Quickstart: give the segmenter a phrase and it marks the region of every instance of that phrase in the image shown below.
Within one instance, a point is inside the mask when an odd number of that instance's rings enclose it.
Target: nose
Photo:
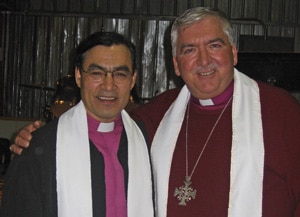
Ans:
[[[111,91],[113,88],[115,84],[114,82],[112,73],[107,73],[103,79],[103,81],[101,85],[103,89],[107,91]]]
[[[209,65],[210,61],[210,57],[209,53],[206,48],[200,48],[199,51],[198,58],[197,62],[199,66],[205,66]]]

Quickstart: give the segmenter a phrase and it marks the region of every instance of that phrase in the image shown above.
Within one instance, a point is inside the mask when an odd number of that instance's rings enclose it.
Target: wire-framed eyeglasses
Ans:
[[[81,70],[89,75],[93,80],[97,82],[104,81],[108,73],[111,73],[114,82],[125,82],[129,81],[132,76],[132,73],[129,71],[125,69],[116,69],[112,71],[110,71],[100,68],[91,68],[86,71],[82,69]]]

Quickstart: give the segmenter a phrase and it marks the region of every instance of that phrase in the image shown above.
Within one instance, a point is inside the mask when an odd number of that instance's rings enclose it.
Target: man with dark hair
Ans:
[[[75,78],[80,90],[82,100],[75,106],[53,121],[33,133],[30,147],[24,150],[23,154],[14,158],[6,175],[3,189],[2,216],[9,217],[97,217],[139,217],[144,216],[153,217],[153,202],[150,161],[144,132],[141,124],[138,124],[132,120],[124,109],[128,102],[131,90],[135,84],[137,73],[135,61],[135,46],[119,34],[110,32],[98,32],[90,35],[79,44],[76,50],[75,61]]]

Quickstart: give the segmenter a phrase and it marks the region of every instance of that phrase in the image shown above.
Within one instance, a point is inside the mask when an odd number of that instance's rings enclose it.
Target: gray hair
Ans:
[[[181,28],[189,26],[203,19],[208,16],[213,16],[219,18],[223,27],[224,34],[225,33],[228,37],[229,41],[231,45],[235,44],[235,40],[234,33],[232,26],[230,22],[224,13],[218,10],[212,8],[206,7],[197,7],[186,10],[183,14],[176,18],[172,26],[171,32],[172,54],[174,56],[176,56],[176,45],[178,37],[178,33]]]

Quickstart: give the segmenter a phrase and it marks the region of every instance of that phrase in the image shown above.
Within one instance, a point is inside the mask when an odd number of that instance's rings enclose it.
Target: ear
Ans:
[[[178,65],[178,63],[176,57],[173,57],[173,62],[175,73],[177,76],[180,76],[180,71]]]
[[[76,83],[79,88],[81,88],[81,72],[80,71],[76,66],[75,71],[75,77]]]
[[[238,53],[237,49],[235,45],[233,45],[231,46],[233,57],[233,64],[235,67],[238,62]]]
[[[135,85],[137,76],[137,70],[135,70],[132,77],[131,86],[131,91]]]

